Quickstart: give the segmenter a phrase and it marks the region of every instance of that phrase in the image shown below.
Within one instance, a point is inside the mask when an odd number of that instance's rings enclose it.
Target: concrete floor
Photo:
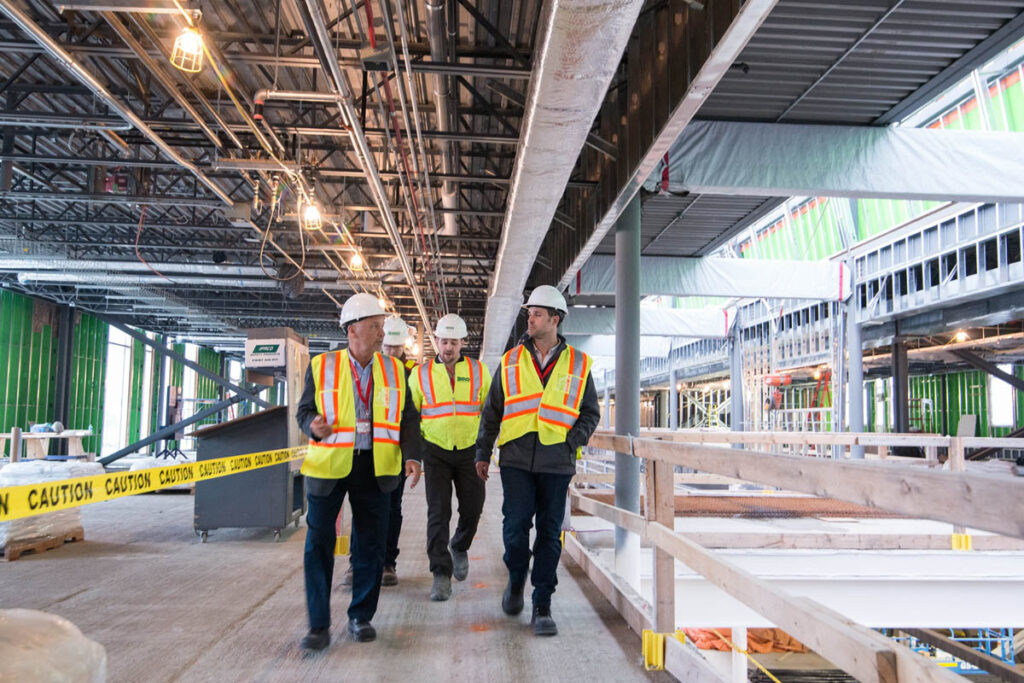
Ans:
[[[673,680],[668,675],[643,671],[639,639],[578,569],[563,562],[552,610],[561,631],[556,638],[536,639],[529,626],[529,602],[519,618],[505,617],[499,604],[507,573],[501,560],[501,484],[492,476],[483,520],[472,550],[469,579],[455,585],[452,601],[432,604],[428,598],[430,582],[425,551],[425,505],[422,486],[406,492],[398,587],[384,589],[374,624],[379,634],[376,643],[353,643],[344,632],[348,595],[335,590],[332,642],[326,653],[304,654],[297,645],[306,628],[302,567],[305,526],[289,529],[276,544],[270,531],[233,529],[211,532],[209,543],[201,544],[192,530],[193,497],[177,493],[149,494],[83,507],[86,541],[0,565],[0,606],[40,609],[66,617],[107,649],[109,681],[482,681],[587,681]],[[339,579],[347,561],[340,557],[334,581]]]

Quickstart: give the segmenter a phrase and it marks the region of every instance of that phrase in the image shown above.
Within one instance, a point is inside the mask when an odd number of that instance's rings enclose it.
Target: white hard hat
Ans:
[[[532,291],[528,300],[522,308],[527,308],[533,306],[551,308],[562,313],[563,317],[568,314],[568,308],[564,296],[554,287],[547,285],[542,285],[537,287]]]
[[[447,314],[438,320],[435,331],[435,336],[440,339],[465,339],[468,335],[467,327],[464,320],[458,314]]]
[[[392,315],[387,318],[384,323],[384,339],[383,344],[387,346],[401,346],[405,344],[409,337],[409,327],[399,315]]]
[[[343,305],[340,317],[340,325],[343,329],[349,324],[369,317],[386,315],[377,297],[367,293],[357,293],[345,301]]]

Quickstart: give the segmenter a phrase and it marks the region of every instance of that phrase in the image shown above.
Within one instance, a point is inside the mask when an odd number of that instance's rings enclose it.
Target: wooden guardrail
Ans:
[[[638,534],[654,547],[653,599],[649,613],[628,599],[629,587],[617,586],[608,572],[600,571],[604,591],[634,628],[650,626],[659,633],[675,631],[675,596],[674,559],[680,561],[859,680],[873,682],[920,681],[953,683],[961,678],[878,632],[853,622],[811,599],[795,596],[771,585],[674,530],[674,465],[678,465],[713,474],[841,500],[911,516],[934,519],[1024,539],[1024,477],[962,472],[963,448],[991,446],[990,440],[920,435],[896,435],[682,432],[658,434],[658,438],[631,438],[601,432],[592,437],[590,446],[643,458],[646,462],[646,492],[642,516],[590,498],[573,489],[571,494],[574,507]],[[816,458],[732,448],[732,444],[755,445],[810,442],[826,445],[904,445],[914,438],[913,445],[950,448],[951,471],[914,467],[902,463]],[[707,673],[707,664],[693,648],[671,643],[666,665],[679,679],[697,670]],[[577,561],[590,562],[577,539],[567,539],[566,548]]]

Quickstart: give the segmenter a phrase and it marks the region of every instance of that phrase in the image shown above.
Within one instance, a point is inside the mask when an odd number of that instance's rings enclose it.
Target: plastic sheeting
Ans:
[[[42,460],[26,460],[8,464],[0,468],[0,487],[15,486],[103,474],[105,470],[98,462],[57,462]],[[4,547],[10,542],[20,541],[52,536],[57,537],[65,536],[81,527],[82,523],[80,509],[74,508],[0,523],[0,547]]]
[[[820,196],[978,202],[1024,201],[1024,135],[1016,133],[935,130],[930,129],[750,123],[719,121],[694,121],[688,125],[669,153],[669,191],[703,194],[761,196]],[[661,190],[662,171],[659,167],[645,183],[644,188],[651,192]]]
[[[103,683],[106,679],[106,653],[104,647],[86,637],[73,623],[61,617],[40,611],[23,609],[0,610],[0,681],[43,683]]]
[[[640,333],[642,337],[716,338],[727,336],[735,318],[735,309],[714,308],[694,309],[669,309],[640,307]],[[560,330],[563,335],[615,335],[615,308],[579,308],[572,308]]]
[[[851,270],[841,262],[823,261],[783,261],[747,259],[672,257],[641,257],[641,295],[696,296],[714,296],[748,298],[775,298],[843,301],[851,295]],[[573,293],[578,295],[615,294],[614,256],[595,255],[586,263],[577,278]]]

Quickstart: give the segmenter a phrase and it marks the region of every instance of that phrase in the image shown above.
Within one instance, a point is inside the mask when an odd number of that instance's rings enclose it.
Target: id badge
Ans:
[[[356,425],[356,433],[360,435],[367,435],[371,433],[371,422],[368,420],[357,420]]]

